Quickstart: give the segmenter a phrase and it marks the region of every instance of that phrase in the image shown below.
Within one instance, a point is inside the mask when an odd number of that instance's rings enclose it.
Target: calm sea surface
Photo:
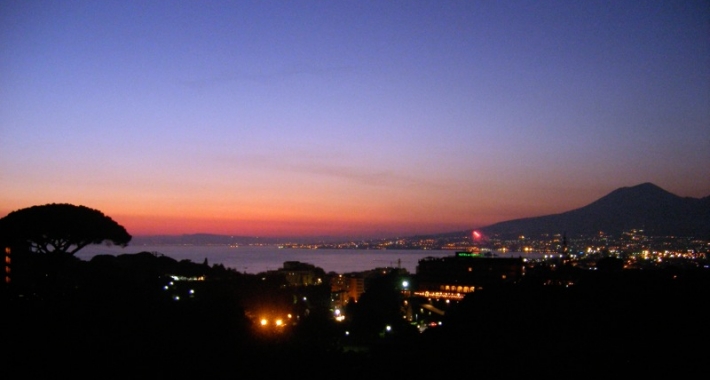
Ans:
[[[90,245],[77,252],[76,257],[86,261],[97,255],[106,254],[110,255],[131,254],[146,251],[170,257],[179,261],[186,259],[196,263],[202,263],[206,258],[209,265],[220,264],[238,271],[253,274],[281,268],[285,261],[298,261],[311,264],[321,268],[328,272],[344,273],[364,271],[384,267],[401,267],[414,274],[419,260],[426,257],[445,257],[455,255],[455,251],[449,250],[361,250],[339,249],[303,249],[279,248],[275,246],[247,246],[231,247],[223,245],[139,245],[123,248],[114,246]],[[498,257],[532,257],[536,255],[517,252],[497,253]]]

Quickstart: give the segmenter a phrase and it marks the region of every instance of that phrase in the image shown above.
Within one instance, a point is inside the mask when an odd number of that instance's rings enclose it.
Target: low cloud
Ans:
[[[434,186],[434,184],[424,180],[401,174],[385,168],[366,168],[340,164],[336,163],[342,158],[337,155],[324,153],[320,155],[308,154],[282,154],[277,157],[266,155],[249,155],[240,159],[243,162],[247,162],[249,166],[292,173],[299,173],[347,180],[361,185],[372,186],[386,186],[407,187]]]

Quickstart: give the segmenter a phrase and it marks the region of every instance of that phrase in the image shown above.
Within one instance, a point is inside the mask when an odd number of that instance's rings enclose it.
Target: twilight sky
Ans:
[[[70,203],[98,209],[124,226],[133,235],[199,233],[270,236],[321,235],[367,237],[455,231],[512,219],[563,212],[586,205],[620,187],[650,182],[683,197],[710,196],[710,1],[416,1],[0,1],[0,217],[20,208],[49,203]]]

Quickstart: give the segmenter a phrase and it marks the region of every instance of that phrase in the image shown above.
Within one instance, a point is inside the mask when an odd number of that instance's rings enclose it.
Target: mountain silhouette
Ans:
[[[558,214],[518,219],[497,223],[477,230],[489,236],[512,237],[520,235],[534,235],[564,233],[570,236],[577,235],[590,235],[602,232],[606,234],[617,234],[634,229],[643,230],[646,235],[659,236],[710,237],[710,196],[702,198],[681,197],[671,193],[651,183],[645,183],[630,187],[622,187],[586,206]]]

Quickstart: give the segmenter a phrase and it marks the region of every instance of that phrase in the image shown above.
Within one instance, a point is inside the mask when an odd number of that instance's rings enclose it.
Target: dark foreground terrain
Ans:
[[[695,378],[706,370],[708,361],[708,301],[710,297],[710,270],[699,266],[695,268],[576,273],[573,286],[550,284],[548,275],[537,277],[533,272],[523,282],[476,291],[447,311],[441,326],[420,332],[413,328],[381,335],[362,327],[360,340],[344,334],[353,325],[335,323],[317,297],[327,298],[328,289],[293,290],[276,279],[244,275],[222,268],[188,263],[162,262],[144,255],[135,257],[130,265],[112,258],[100,258],[88,263],[74,260],[50,271],[45,267],[3,288],[2,369],[4,379],[61,377],[86,378],[227,378],[232,379],[275,378],[511,378],[515,377],[578,378],[652,375],[656,377]],[[281,329],[262,329],[251,312],[256,304],[290,305],[299,322]],[[201,270],[210,274],[207,281],[185,283],[168,295],[165,264],[172,273],[183,271],[198,275]],[[306,308],[295,299],[296,292],[308,292],[313,301]]]

